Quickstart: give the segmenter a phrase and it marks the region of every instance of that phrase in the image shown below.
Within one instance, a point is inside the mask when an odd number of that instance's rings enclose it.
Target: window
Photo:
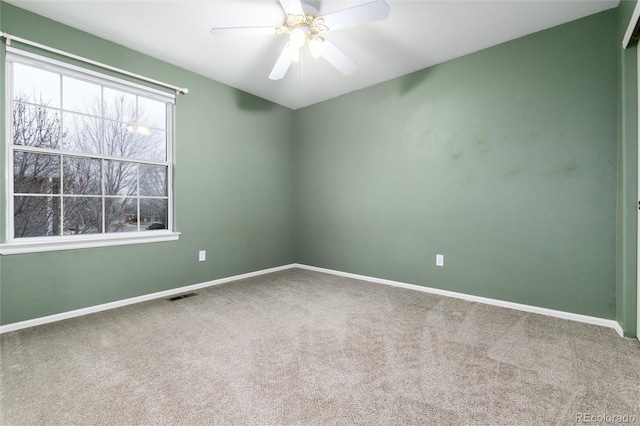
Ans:
[[[150,241],[172,233],[172,124],[174,96],[170,94],[62,63],[12,49],[7,55],[7,174],[10,178],[7,187],[6,242],[1,249],[23,245],[26,251],[37,251],[31,247],[75,248],[78,242],[89,242],[88,246]]]

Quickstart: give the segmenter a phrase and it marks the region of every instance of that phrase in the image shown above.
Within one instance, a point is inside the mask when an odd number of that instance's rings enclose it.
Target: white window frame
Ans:
[[[175,95],[127,81],[101,73],[10,47],[7,47],[5,60],[5,112],[5,201],[4,241],[0,241],[0,255],[40,252],[157,242],[178,240],[180,233],[175,231],[173,193],[173,156],[175,141],[173,130]],[[161,101],[167,104],[167,115],[166,134],[168,139],[166,162],[168,166],[167,179],[168,217],[166,230],[141,231],[122,233],[85,234],[69,236],[51,236],[14,238],[13,208],[14,203],[13,178],[13,142],[12,133],[13,129],[12,108],[12,63],[17,63],[40,68],[60,74],[69,76]],[[73,156],[74,153],[61,150],[54,150],[58,154]]]

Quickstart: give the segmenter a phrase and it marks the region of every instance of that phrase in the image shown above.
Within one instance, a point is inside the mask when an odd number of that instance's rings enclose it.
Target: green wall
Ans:
[[[617,106],[617,10],[610,10],[488,49],[295,112],[296,162],[296,254],[299,263],[604,318],[616,318],[615,258]],[[435,254],[445,254],[445,267],[435,267]]]
[[[292,111],[248,94],[4,3],[0,3],[2,31],[39,42],[153,78],[189,88],[189,95],[178,96],[176,110],[175,193],[176,229],[183,233],[178,241],[81,250],[73,250],[25,255],[0,256],[0,323],[6,324],[234,275],[287,264],[294,262],[293,213],[293,164]],[[197,262],[197,254],[200,249],[207,249],[207,262]],[[4,135],[4,110],[0,115],[0,129]]]
[[[636,324],[637,304],[637,208],[636,204],[638,195],[638,105],[637,70],[637,43],[624,50],[620,46],[636,4],[635,1],[621,1],[619,9],[618,43],[617,47],[620,51],[619,60],[619,124],[620,128],[618,146],[618,177],[617,232],[616,319],[621,325],[627,336],[637,336]]]

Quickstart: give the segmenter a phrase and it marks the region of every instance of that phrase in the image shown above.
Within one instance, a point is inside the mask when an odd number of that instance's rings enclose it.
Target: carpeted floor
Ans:
[[[199,296],[174,301],[158,300],[1,335],[1,425],[37,424],[82,425],[196,425],[223,424],[318,425],[575,424],[596,416],[635,416],[640,424],[640,342],[622,338],[610,329],[298,269],[292,269],[197,291]]]

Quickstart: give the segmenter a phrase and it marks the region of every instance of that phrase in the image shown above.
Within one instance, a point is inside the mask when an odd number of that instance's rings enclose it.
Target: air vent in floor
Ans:
[[[188,293],[171,297],[166,299],[167,300],[171,302],[187,298],[191,297],[196,296],[199,294],[195,292],[191,292],[189,293]]]

